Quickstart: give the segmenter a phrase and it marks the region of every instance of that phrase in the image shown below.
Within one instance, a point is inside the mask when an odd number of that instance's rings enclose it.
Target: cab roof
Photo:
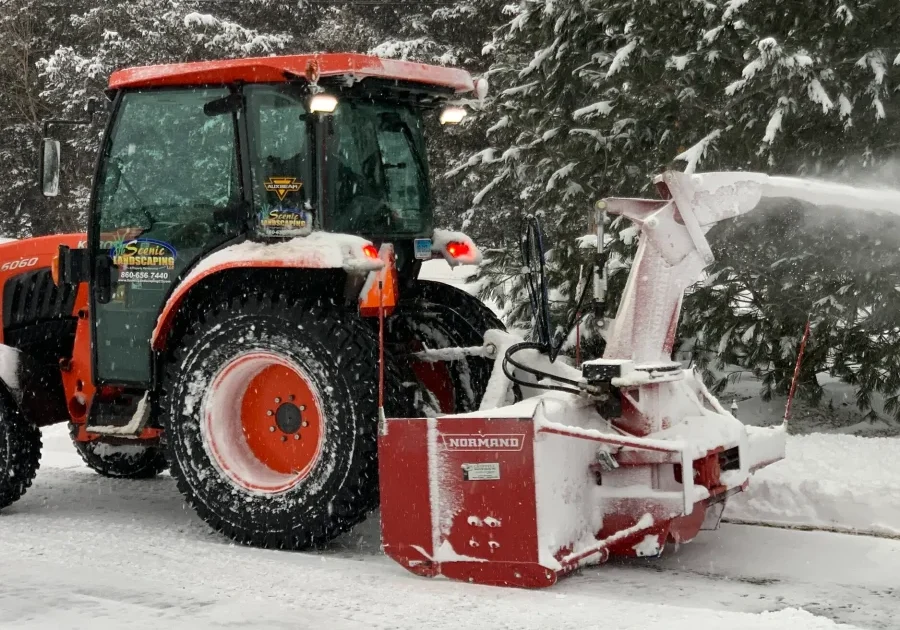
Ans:
[[[465,93],[475,89],[470,74],[464,70],[357,54],[330,53],[272,57],[234,59],[128,68],[114,72],[109,79],[110,90],[138,88],[228,84],[239,82],[250,83],[276,83],[308,77],[310,72],[321,77],[349,76],[359,80],[370,78],[394,80],[452,90],[456,93]]]

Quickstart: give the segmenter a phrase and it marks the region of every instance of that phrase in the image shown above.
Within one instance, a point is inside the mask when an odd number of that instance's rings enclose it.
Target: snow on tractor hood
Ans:
[[[314,232],[309,235],[278,243],[246,242],[227,247],[212,254],[198,264],[184,279],[182,283],[190,283],[198,276],[205,276],[216,270],[237,267],[272,266],[325,269],[342,269],[350,273],[365,273],[382,268],[385,264],[381,260],[366,254],[366,248],[373,245],[370,241],[357,236],[324,232]]]
[[[377,251],[371,242],[358,236],[314,231],[311,235],[277,243],[266,243],[249,241],[229,246],[210,255],[193,268],[176,287],[159,316],[151,338],[153,347],[158,349],[166,338],[172,315],[192,287],[207,277],[228,269],[247,268],[341,269],[352,274],[363,274],[383,268],[385,263],[377,257]]]

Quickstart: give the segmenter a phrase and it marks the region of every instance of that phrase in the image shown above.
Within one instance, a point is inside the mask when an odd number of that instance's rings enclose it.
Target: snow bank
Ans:
[[[871,438],[816,433],[809,435],[788,437],[786,459],[759,471],[752,478],[748,490],[730,499],[724,515],[728,519],[757,523],[831,529],[894,536],[900,536],[900,438]]]

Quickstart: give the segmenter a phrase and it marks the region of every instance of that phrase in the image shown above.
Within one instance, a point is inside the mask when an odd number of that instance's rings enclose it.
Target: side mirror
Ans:
[[[60,184],[60,141],[48,138],[44,138],[43,143],[39,168],[39,178],[42,188],[42,192],[45,197],[54,197],[59,194]]]

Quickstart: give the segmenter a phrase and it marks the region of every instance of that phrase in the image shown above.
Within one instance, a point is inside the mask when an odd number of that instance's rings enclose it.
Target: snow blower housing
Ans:
[[[900,193],[751,173],[710,173],[691,175],[668,171],[655,179],[661,200],[609,198],[597,204],[603,211],[627,217],[640,228],[640,240],[615,320],[607,327],[605,356],[574,369],[501,330],[485,333],[485,351],[497,358],[479,411],[427,419],[387,419],[379,440],[382,493],[382,533],[385,552],[412,572],[426,576],[440,575],[483,584],[542,587],[583,565],[602,563],[610,556],[651,556],[660,554],[668,543],[689,542],[703,529],[717,526],[728,497],[747,488],[752,473],[785,457],[786,425],[767,427],[744,426],[711,395],[698,376],[671,359],[684,291],[714,258],[705,235],[715,224],[780,200],[798,200],[821,207],[898,215]],[[519,383],[525,399],[507,405],[511,383]],[[603,296],[605,276],[597,273],[596,294]],[[536,320],[542,318],[540,300],[535,301]],[[602,233],[597,233],[597,247],[602,248]]]
[[[784,457],[786,428],[745,427],[708,392],[699,377],[671,359],[684,289],[696,280],[711,259],[704,235],[714,222],[752,210],[760,200],[765,181],[742,175],[714,174],[696,177],[667,172],[656,181],[665,200],[607,199],[599,207],[634,220],[641,229],[641,239],[617,315],[608,333],[604,358],[587,362],[577,371],[497,330],[485,336],[506,372],[496,367],[479,411],[420,420],[388,419],[380,439],[383,535],[385,552],[410,570],[425,576],[440,575],[485,584],[537,587],[553,585],[559,577],[585,565],[603,562],[610,556],[650,556],[660,554],[668,542],[690,542],[703,527],[716,527],[728,497],[746,488],[752,472]],[[530,396],[512,405],[502,404],[513,379]],[[514,369],[508,369],[512,352],[521,356]],[[526,379],[540,374],[529,393]]]

